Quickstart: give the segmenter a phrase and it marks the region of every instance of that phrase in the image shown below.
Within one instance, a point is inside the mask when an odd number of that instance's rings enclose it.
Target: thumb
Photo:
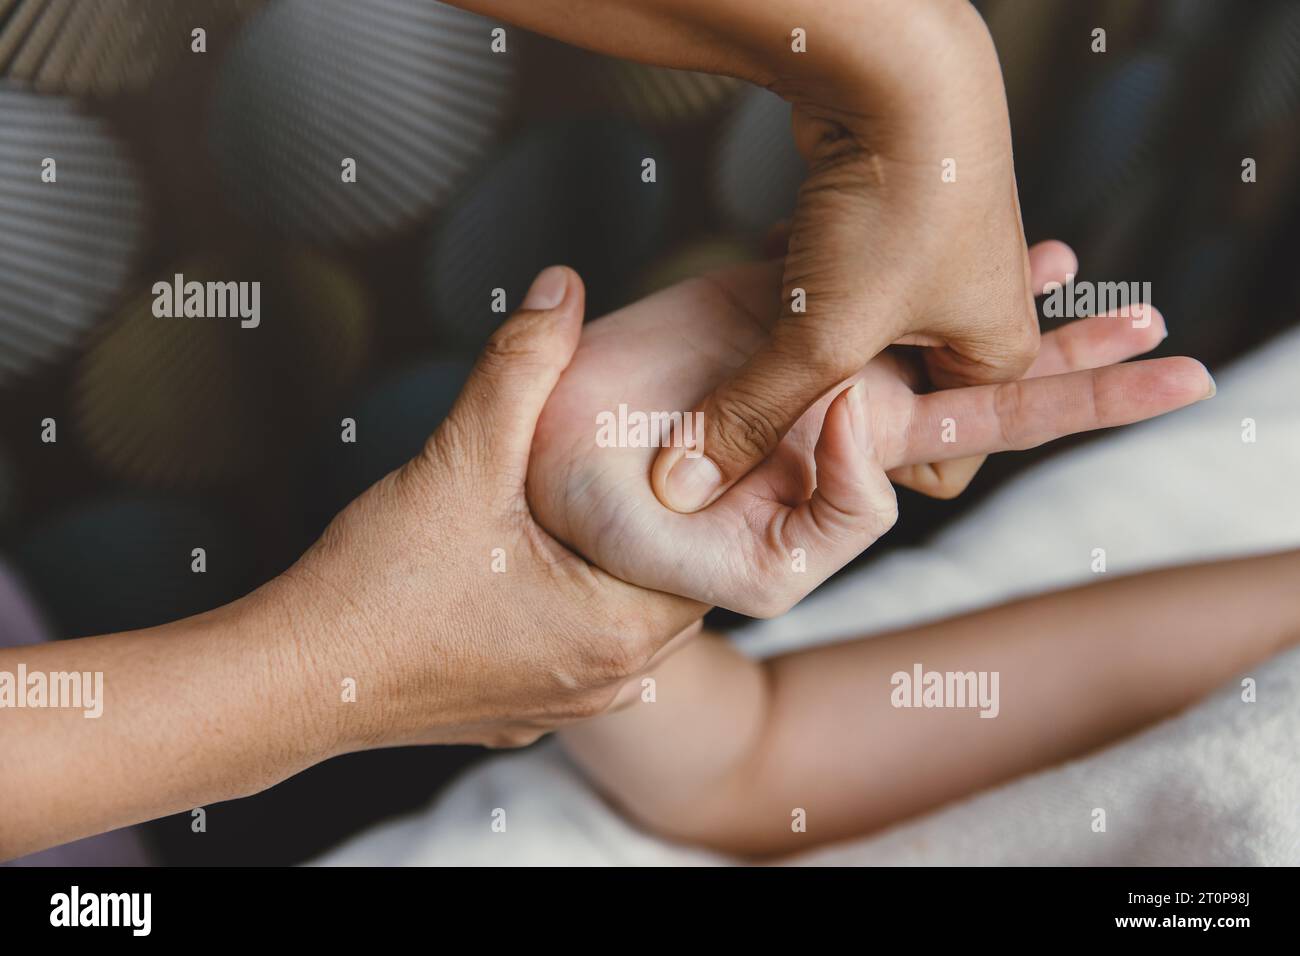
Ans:
[[[773,451],[790,428],[821,396],[859,370],[860,365],[846,354],[831,363],[817,356],[824,351],[802,334],[781,334],[795,330],[778,325],[772,337],[730,380],[720,385],[702,404],[703,440],[693,448],[669,447],[662,450],[653,467],[650,481],[662,504],[680,513],[692,513],[709,505]]]
[[[774,450],[789,429],[819,398],[847,379],[898,337],[904,310],[893,282],[863,276],[863,251],[870,241],[869,220],[857,198],[874,194],[879,172],[866,151],[844,147],[851,141],[837,124],[794,110],[794,137],[810,168],[790,229],[783,276],[782,310],[768,342],[702,404],[704,445],[690,450],[671,447],[660,452],[651,473],[652,485],[662,504],[678,512],[692,513],[708,506]]]
[[[518,311],[493,333],[441,429],[445,440],[465,440],[482,453],[484,461],[524,474],[537,422],[545,404],[576,349],[581,333],[585,294],[581,278],[572,269],[554,265],[542,271],[533,282]]]

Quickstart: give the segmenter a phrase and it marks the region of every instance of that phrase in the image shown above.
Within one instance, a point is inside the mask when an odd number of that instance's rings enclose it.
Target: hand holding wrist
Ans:
[[[279,614],[287,633],[278,652],[302,689],[303,720],[315,727],[313,744],[326,754],[414,743],[523,744],[570,720],[589,717],[610,705],[624,681],[640,670],[663,644],[704,612],[695,602],[638,588],[611,577],[565,549],[532,521],[523,485],[537,418],[577,345],[583,305],[581,281],[568,270],[547,271],[561,282],[552,302],[516,315],[493,337],[449,417],[415,460],[380,481],[338,515],[320,541],[259,596],[262,614]]]

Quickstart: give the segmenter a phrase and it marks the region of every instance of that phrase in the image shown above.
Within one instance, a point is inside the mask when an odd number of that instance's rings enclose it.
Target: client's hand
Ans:
[[[1034,446],[1071,433],[1135,422],[1193,403],[1212,394],[1213,384],[1201,363],[1183,357],[1114,365],[1155,347],[1164,336],[1164,320],[1153,311],[1146,329],[1120,318],[1084,318],[1045,336],[1040,354],[1023,381],[929,392],[923,365],[905,350],[889,350],[817,402],[791,429],[771,456],[706,510],[685,516],[663,507],[646,481],[658,449],[597,446],[600,413],[687,411],[761,347],[779,314],[781,265],[767,262],[687,281],[590,324],[539,421],[528,477],[528,499],[540,524],[601,567],[627,581],[761,617],[782,613],[878,538],[893,521],[893,499],[881,469],[900,483],[926,485],[930,463]],[[1039,291],[1074,263],[1058,243],[1031,250],[1032,285]],[[850,382],[864,383],[871,427],[855,434],[851,401],[837,397]]]
[[[525,500],[524,481],[537,418],[579,341],[584,301],[582,282],[568,269],[553,268],[539,276],[520,311],[493,336],[451,413],[417,458],[373,486],[335,519],[319,542],[264,592],[287,611],[298,657],[315,676],[330,737],[338,751],[395,744],[465,742],[507,745],[524,744],[566,721],[592,716],[614,703],[620,687],[705,609],[681,598],[640,589],[608,575],[566,550],[534,523]],[[339,707],[339,681],[350,676],[358,681],[357,704]]]

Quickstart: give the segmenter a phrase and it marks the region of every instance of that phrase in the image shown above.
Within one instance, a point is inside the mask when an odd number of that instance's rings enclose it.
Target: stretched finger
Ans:
[[[885,463],[889,468],[1012,450],[1024,450],[1070,434],[1134,423],[1166,413],[1214,395],[1214,381],[1201,362],[1177,356],[998,384],[947,390],[918,397],[901,461]]]

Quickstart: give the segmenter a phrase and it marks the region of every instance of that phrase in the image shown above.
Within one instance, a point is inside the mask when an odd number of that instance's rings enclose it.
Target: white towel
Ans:
[[[1032,468],[923,548],[900,551],[829,584],[782,618],[752,625],[735,636],[744,649],[761,656],[908,625],[1091,579],[1094,548],[1105,548],[1108,575],[1120,575],[1158,566],[1300,546],[1300,507],[1294,499],[1300,472],[1299,331],[1295,329],[1220,375],[1216,398],[1162,419],[1125,429]],[[1183,865],[1300,864],[1300,650],[1253,669],[1258,700],[1244,703],[1238,677],[1192,709],[1085,759],[1024,777],[875,835],[798,855],[795,864],[862,864]],[[320,859],[319,864],[599,865],[723,864],[724,857],[658,840],[625,821],[596,794],[553,743],[519,754],[496,757],[471,770],[424,812],[373,828]],[[1105,810],[1105,832],[1094,830],[1097,809]],[[1242,441],[1252,419],[1256,441]],[[1224,621],[1224,639],[1230,641],[1232,621]]]

